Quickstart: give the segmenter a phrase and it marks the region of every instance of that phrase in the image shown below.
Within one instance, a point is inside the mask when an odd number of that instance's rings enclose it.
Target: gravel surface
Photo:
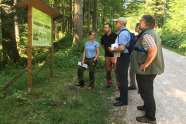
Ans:
[[[173,52],[166,49],[163,49],[165,64],[165,72],[161,75],[157,76],[154,83],[154,93],[156,104],[156,112],[157,124],[186,124],[186,57]],[[137,91],[138,90],[132,90],[134,91],[129,91],[129,105],[125,107],[113,107],[113,108],[109,117],[109,123],[114,124],[118,123],[123,124],[141,124],[136,121],[136,117],[144,115],[144,112],[139,111],[135,108],[140,105],[143,105],[143,101],[142,101],[140,96]],[[117,90],[114,94],[116,94],[109,99],[112,99],[114,103],[115,102],[113,99],[120,94]]]

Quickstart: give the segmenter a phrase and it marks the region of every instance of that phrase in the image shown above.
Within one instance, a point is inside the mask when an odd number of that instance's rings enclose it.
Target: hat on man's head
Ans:
[[[118,19],[113,19],[113,21],[120,21],[124,23],[125,24],[127,24],[127,20],[123,17],[119,17]]]

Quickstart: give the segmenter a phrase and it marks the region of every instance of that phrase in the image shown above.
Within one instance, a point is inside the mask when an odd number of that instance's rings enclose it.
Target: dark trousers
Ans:
[[[154,97],[153,90],[153,83],[156,76],[155,74],[149,75],[141,75],[137,74],[136,77],[139,89],[139,92],[144,102],[145,112],[145,116],[150,120],[154,120],[152,121],[156,120],[155,116],[156,108]]]
[[[130,61],[130,55],[128,54],[121,54],[121,56],[117,58],[116,69],[116,73],[117,79],[120,85],[120,97],[121,101],[128,103],[128,69]]]
[[[95,78],[94,74],[95,76],[94,72],[95,74],[95,70],[96,64],[98,62],[94,62],[94,59],[95,58],[85,58],[85,59],[84,63],[88,65],[89,69],[89,73],[90,85],[94,85]],[[84,72],[86,68],[80,66],[78,69],[77,74],[78,74],[79,82],[83,80],[84,80]],[[94,66],[93,64],[94,63]]]

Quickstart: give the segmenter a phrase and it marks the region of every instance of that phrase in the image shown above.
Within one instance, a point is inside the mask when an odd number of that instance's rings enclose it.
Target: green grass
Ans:
[[[164,45],[163,46],[163,47],[177,53],[181,55],[186,56],[186,50],[183,51],[183,50],[172,48],[168,46]]]
[[[165,48],[180,54],[186,56],[186,33],[177,33],[175,34],[162,34],[161,37],[163,47],[165,47]]]
[[[91,91],[87,90],[89,81],[88,76],[88,71],[85,71],[85,78],[86,86],[83,88],[77,88],[74,84],[77,80],[77,62],[81,60],[82,54],[83,45],[77,47],[71,48],[71,39],[64,39],[55,43],[54,62],[54,78],[50,80],[49,69],[49,65],[46,66],[37,76],[33,77],[33,90],[29,95],[27,92],[27,72],[5,91],[0,93],[0,124],[8,123],[12,124],[16,123],[23,124],[36,124],[34,123],[43,124],[103,124],[108,123],[106,119],[110,113],[108,112],[111,108],[113,103],[108,99],[114,91],[114,87],[110,90],[105,89],[106,82],[105,75],[103,55],[103,49],[101,49],[101,53],[96,70],[96,82],[95,88]],[[19,66],[15,69],[12,67],[8,67],[4,70],[0,72],[0,89],[6,84],[21,71],[24,67]],[[33,73],[39,68],[40,63],[33,65]],[[35,57],[35,61],[39,61],[39,59]]]

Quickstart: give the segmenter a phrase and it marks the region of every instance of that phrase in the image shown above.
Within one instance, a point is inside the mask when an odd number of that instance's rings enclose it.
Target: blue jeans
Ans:
[[[120,57],[117,58],[116,69],[116,71],[117,79],[120,85],[120,98],[122,102],[124,102],[128,103],[128,69],[130,61],[130,55],[126,53],[122,54],[121,53]]]

